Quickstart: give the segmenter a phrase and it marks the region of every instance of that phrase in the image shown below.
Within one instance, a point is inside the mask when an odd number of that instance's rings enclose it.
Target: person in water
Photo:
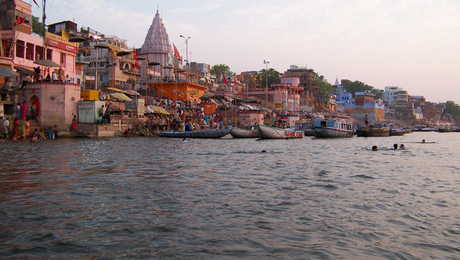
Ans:
[[[401,149],[399,150],[405,150],[405,145],[404,144],[400,144],[399,148]]]
[[[372,147],[372,151],[378,151],[378,147],[375,145],[373,146]]]
[[[423,138],[422,143],[426,143],[426,140],[424,139]]]
[[[394,150],[397,150],[398,148],[398,144],[394,144],[393,146]]]

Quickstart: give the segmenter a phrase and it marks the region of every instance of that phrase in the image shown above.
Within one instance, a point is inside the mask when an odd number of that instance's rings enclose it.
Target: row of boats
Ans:
[[[409,129],[400,129],[392,128],[382,125],[369,125],[355,129],[352,121],[345,118],[332,118],[328,119],[324,119],[314,120],[310,127],[303,129],[296,129],[292,128],[284,129],[261,125],[247,129],[240,128],[216,129],[209,129],[181,132],[161,132],[160,137],[183,138],[220,138],[230,134],[235,138],[249,138],[272,139],[293,139],[302,138],[305,136],[314,136],[318,138],[346,138],[353,137],[355,134],[359,137],[375,137],[398,136],[411,132]]]
[[[235,138],[250,138],[273,139],[286,139],[303,138],[304,132],[299,130],[291,129],[284,129],[260,125],[251,129],[236,128],[220,129],[208,129],[191,131],[179,132],[161,132],[159,137],[182,138],[220,138],[230,134]]]

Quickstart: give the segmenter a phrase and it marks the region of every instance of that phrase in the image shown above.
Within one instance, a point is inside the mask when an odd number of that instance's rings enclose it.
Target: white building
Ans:
[[[385,87],[384,93],[384,97],[383,98],[385,103],[389,105],[393,105],[397,101],[403,102],[403,101],[407,102],[408,100],[408,96],[407,91],[399,87],[395,86],[387,86],[389,87]]]

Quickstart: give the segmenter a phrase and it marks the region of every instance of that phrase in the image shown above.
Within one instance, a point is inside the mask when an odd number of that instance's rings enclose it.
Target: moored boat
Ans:
[[[440,128],[439,127],[438,132],[443,133],[455,132],[457,131],[453,128]]]
[[[313,122],[314,129],[314,133],[315,137],[320,138],[342,138],[353,137],[354,133],[353,127],[353,123],[351,121],[341,118],[333,118],[329,119],[318,119]]]
[[[160,132],[160,137],[179,138],[192,138],[215,139],[223,137],[229,134],[231,130],[232,129],[206,129],[202,130],[189,131],[181,132]]]
[[[393,128],[391,129],[390,130],[390,136],[402,136],[408,132],[404,129],[400,128]]]
[[[360,127],[356,132],[357,136],[360,137],[386,137],[390,136],[390,128],[385,126],[366,126],[364,127]]]
[[[305,129],[304,131],[304,135],[307,136],[315,136],[315,132],[313,128],[309,128],[311,129]]]
[[[298,122],[297,121],[295,128],[296,130],[303,131],[305,136],[314,136],[314,132],[311,120],[303,120]]]
[[[248,129],[233,127],[230,133],[231,134],[233,138],[256,138],[260,137],[260,134],[258,128]]]
[[[293,129],[284,129],[259,125],[260,138],[265,139],[288,139],[303,138],[304,134],[304,132]]]

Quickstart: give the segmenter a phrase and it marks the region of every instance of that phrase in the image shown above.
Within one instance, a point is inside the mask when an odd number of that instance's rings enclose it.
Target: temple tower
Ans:
[[[172,57],[173,52],[165,26],[158,10],[157,10],[156,14],[150,27],[143,44],[139,56],[143,59],[141,67],[141,77],[144,82],[158,81],[160,74],[162,79],[174,80],[173,63]],[[152,71],[157,73],[152,75]]]

